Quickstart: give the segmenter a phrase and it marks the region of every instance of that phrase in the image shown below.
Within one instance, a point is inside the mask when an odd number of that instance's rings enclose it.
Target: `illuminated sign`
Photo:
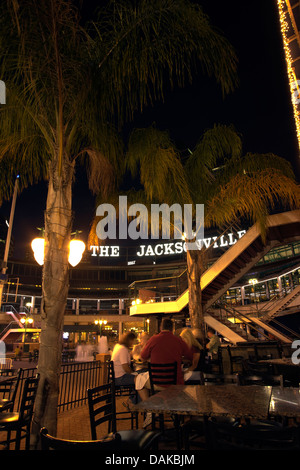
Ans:
[[[186,242],[182,241],[166,242],[168,243],[163,242],[152,245],[139,245],[136,250],[136,257],[153,256],[151,257],[160,256],[164,256],[180,254],[187,251]],[[198,242],[201,247],[208,248],[211,246],[215,249],[220,248],[225,248],[235,244],[246,232],[246,230],[242,230],[235,233],[229,233],[220,237],[215,236],[202,239],[198,241]],[[99,246],[93,245],[90,246],[91,256],[94,257],[98,256],[101,257],[120,257],[120,246]]]

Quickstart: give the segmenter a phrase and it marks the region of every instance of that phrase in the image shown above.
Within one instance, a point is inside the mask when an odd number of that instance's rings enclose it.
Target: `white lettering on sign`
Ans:
[[[153,245],[141,245],[137,248],[136,255],[139,257],[148,256],[161,256],[179,254],[187,251],[186,241],[177,241],[176,242],[160,243]],[[225,248],[235,244],[246,232],[246,230],[237,231],[236,237],[232,232],[226,235],[223,235],[219,238],[215,236],[203,239],[198,241],[199,247],[203,246],[208,249],[212,244],[214,249],[221,248]],[[93,245],[90,246],[91,256],[110,257],[120,257],[120,246],[97,246]]]

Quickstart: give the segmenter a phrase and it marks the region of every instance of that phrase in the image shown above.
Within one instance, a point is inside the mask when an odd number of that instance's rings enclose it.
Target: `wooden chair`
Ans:
[[[230,373],[232,374],[236,372],[238,372],[243,369],[243,363],[245,360],[246,359],[242,356],[234,355],[231,353],[231,348],[228,344],[227,349],[230,362]],[[239,367],[238,370],[234,370],[236,365],[240,365],[240,369]]]
[[[161,364],[153,363],[148,363],[150,387],[150,391],[151,395],[159,392],[163,387],[177,384],[177,362]],[[152,413],[152,430],[155,430],[157,420],[159,424],[160,433],[165,434],[165,418],[163,414],[158,414]],[[179,447],[179,417],[176,415],[171,415],[171,420],[174,426],[176,433],[176,437]]]
[[[116,385],[115,382],[114,365],[113,361],[109,361],[108,366],[108,382],[114,384],[114,391],[115,397],[123,396],[124,397],[129,397],[135,394],[136,400],[138,395],[134,385]],[[138,413],[127,410],[128,411],[120,411],[116,412],[116,420],[131,420],[131,429],[138,429]]]
[[[11,358],[1,357],[0,360],[0,369],[12,369],[12,364],[13,362]]]
[[[0,413],[0,431],[5,431],[7,434],[7,438],[5,442],[8,450],[11,442],[15,442],[15,450],[20,450],[20,443],[21,439],[26,438],[25,450],[28,450],[30,442],[30,429],[36,395],[39,381],[39,376],[36,377],[28,378],[25,380],[21,403],[19,412],[12,412],[4,411]],[[15,431],[16,435],[15,439],[11,439],[11,432]]]
[[[121,450],[130,451],[143,451],[157,449],[158,445],[158,441],[160,437],[160,433],[152,431],[142,430],[125,430],[117,431],[116,426],[115,396],[113,383],[102,385],[92,389],[88,389],[88,400],[90,423],[92,440],[97,440],[97,430],[102,424],[107,424],[106,436],[111,433],[120,435],[121,440]]]
[[[177,362],[162,364],[149,363],[148,365],[150,384],[150,388],[152,396],[157,392],[159,387],[163,387],[176,384],[177,382]]]
[[[119,434],[112,434],[100,440],[79,441],[71,440],[60,439],[49,435],[47,430],[44,426],[40,431],[41,443],[41,450],[58,450],[81,451],[105,451],[118,452],[120,449],[121,438],[120,438]]]
[[[240,385],[241,383],[240,374],[219,374],[205,373],[201,372],[201,381],[202,385],[218,385],[231,384]]]
[[[21,375],[23,369],[19,369],[17,376],[13,377],[2,383],[0,381],[0,393],[2,396],[0,400],[0,412],[5,411],[13,411],[14,406],[17,393]]]

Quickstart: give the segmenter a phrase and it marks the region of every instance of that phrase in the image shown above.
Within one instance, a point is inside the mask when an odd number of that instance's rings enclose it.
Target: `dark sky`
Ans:
[[[203,131],[216,123],[233,124],[243,137],[244,152],[274,153],[288,159],[292,164],[298,179],[300,175],[299,155],[296,137],[279,24],[276,2],[272,0],[253,0],[249,1],[233,0],[198,0],[204,10],[210,17],[213,24],[221,30],[234,46],[239,59],[239,87],[235,92],[223,100],[219,89],[213,81],[203,77],[197,77],[192,85],[168,94],[164,104],[157,104],[154,109],[147,109],[142,116],[137,116],[134,125],[145,127],[155,122],[158,128],[168,129],[180,149],[193,148]],[[43,227],[43,215],[46,203],[47,187],[45,182],[26,190],[18,197],[13,228],[13,235],[15,239],[15,257],[23,257],[26,247],[37,234],[36,227]],[[74,188],[74,201],[73,206],[75,218],[73,227],[87,234],[94,210],[94,200],[88,191],[86,179],[82,168],[77,171],[78,178]],[[0,208],[0,213],[9,219],[10,201]],[[83,2],[88,7],[98,2],[94,0],[87,0]]]

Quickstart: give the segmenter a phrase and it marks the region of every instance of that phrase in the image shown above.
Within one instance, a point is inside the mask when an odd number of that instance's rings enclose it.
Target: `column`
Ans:
[[[80,298],[76,299],[76,315],[79,315],[79,307],[80,299],[78,299]]]
[[[119,299],[119,315],[122,315],[124,307],[124,301],[123,299]]]
[[[281,277],[277,277],[278,288],[279,290],[279,295],[282,296],[282,284]]]
[[[242,305],[244,305],[245,295],[245,288],[243,285],[241,288],[241,295]]]

